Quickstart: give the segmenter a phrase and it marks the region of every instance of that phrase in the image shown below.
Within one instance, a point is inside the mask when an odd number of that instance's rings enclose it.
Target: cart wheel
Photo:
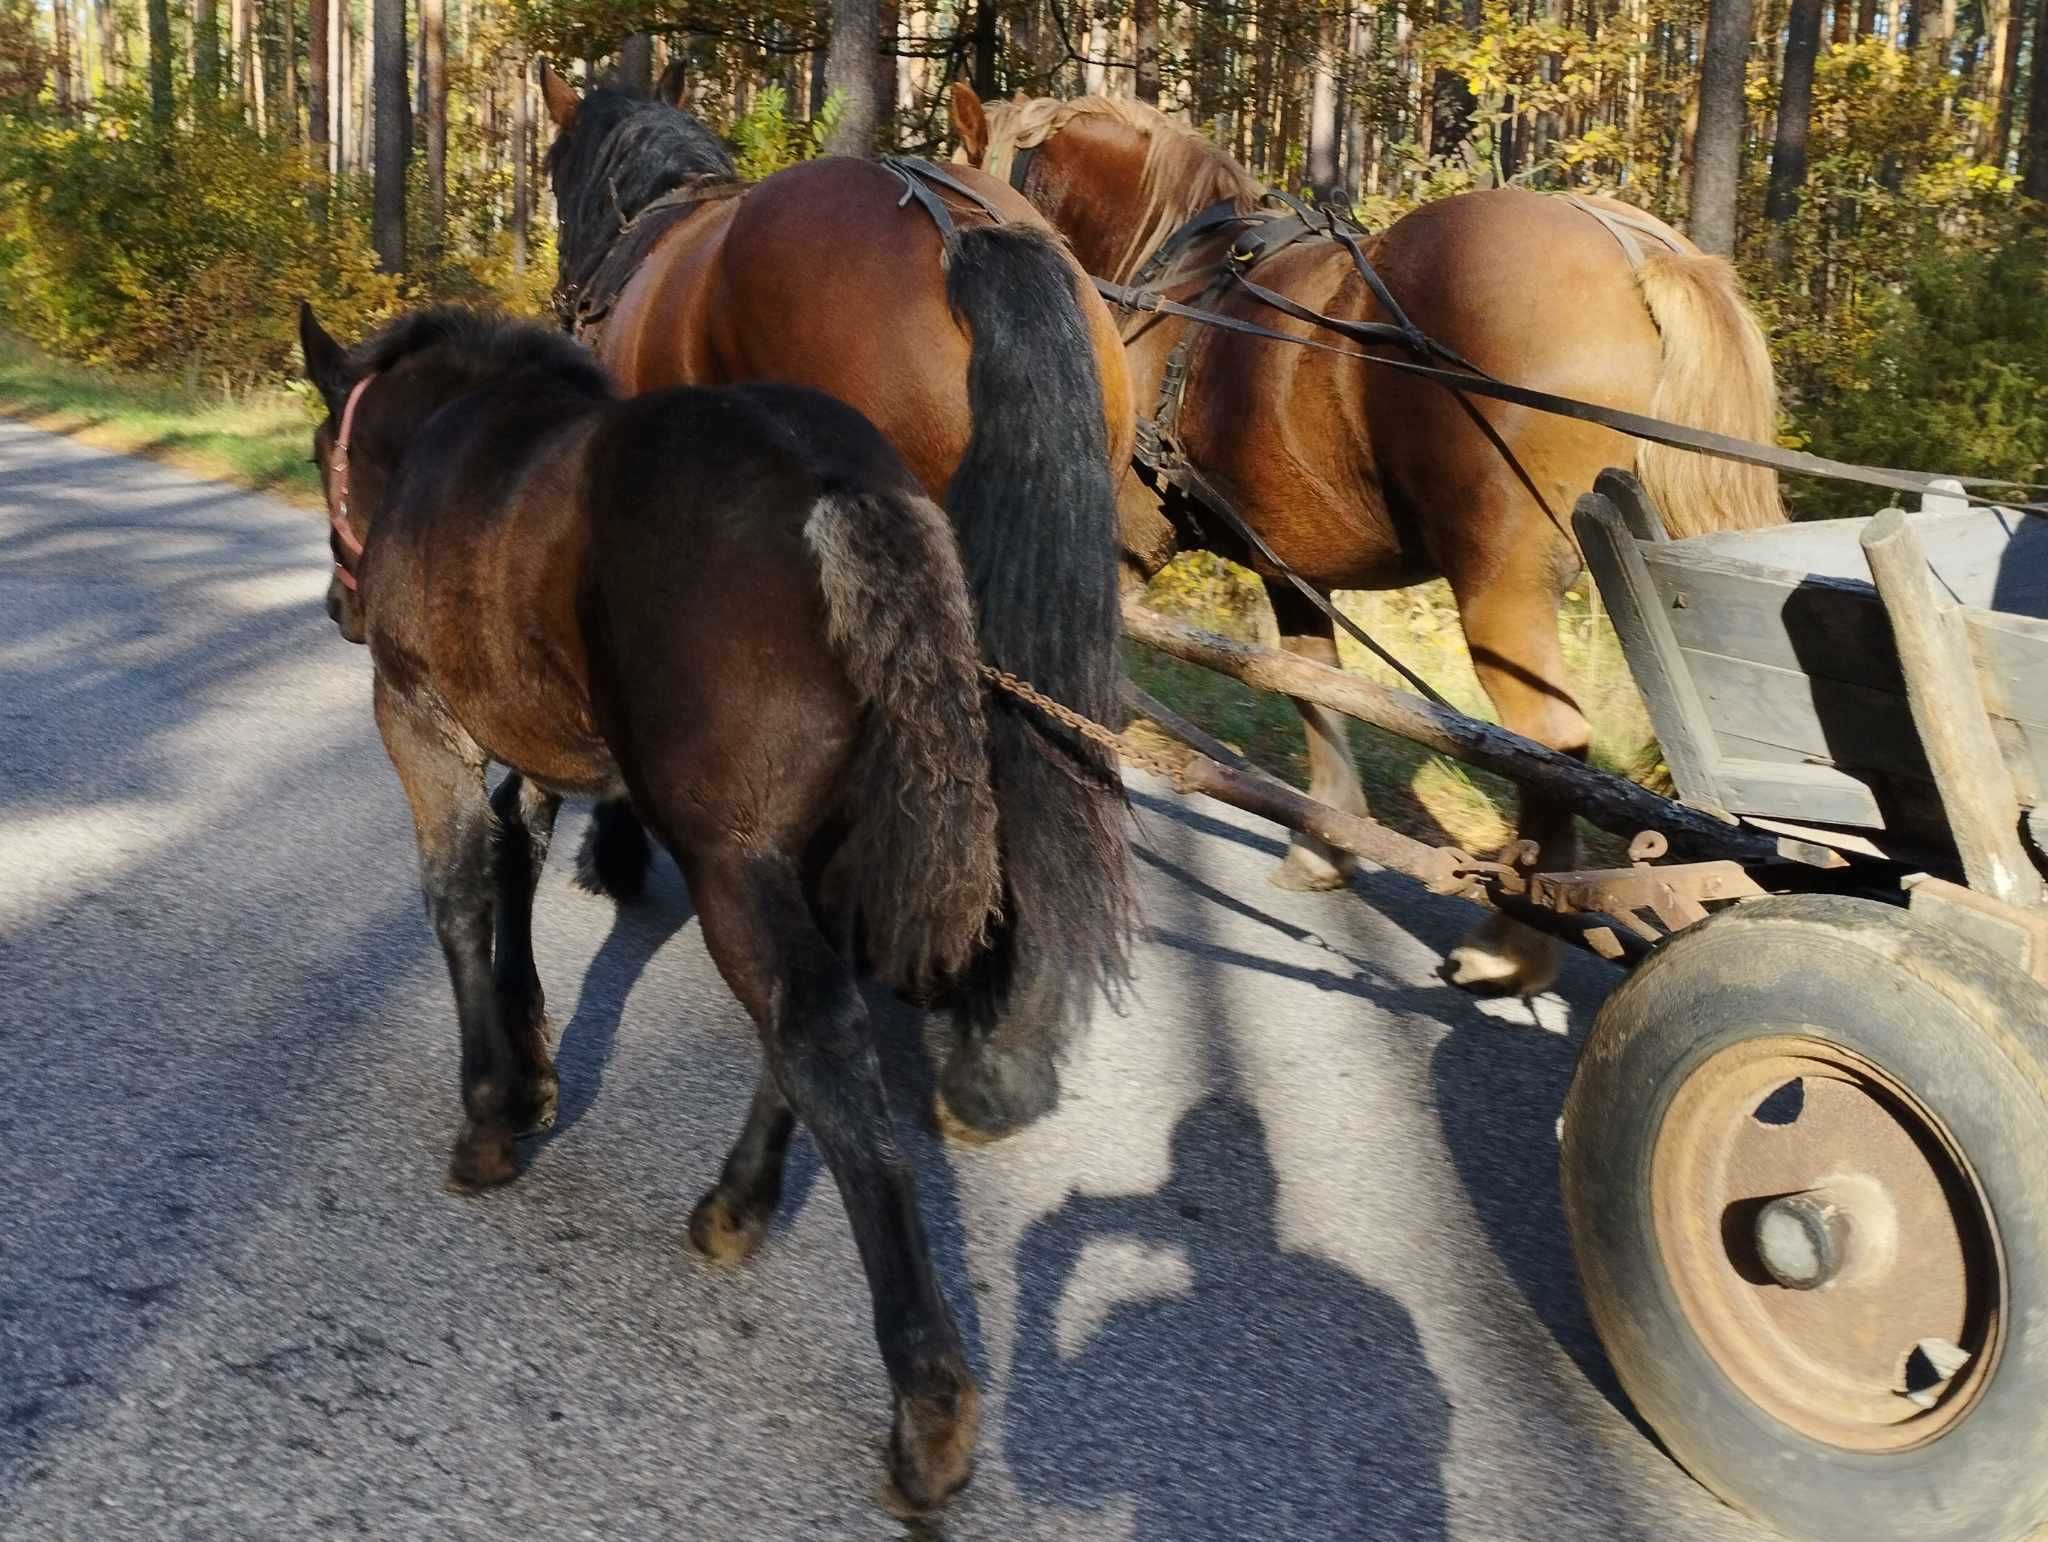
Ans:
[[[1816,1542],[2005,1542],[2048,1522],[2048,992],[2001,959],[1887,905],[1831,896],[1747,901],[1671,938],[1626,980],[1596,1019],[1567,1097],[1562,1140],[1562,1195],[1590,1313],[1623,1387],[1675,1457],[1716,1495],[1788,1535]]]

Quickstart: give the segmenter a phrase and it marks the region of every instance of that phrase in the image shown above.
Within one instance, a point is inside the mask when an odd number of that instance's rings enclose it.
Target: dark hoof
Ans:
[[[947,1387],[913,1397],[899,1396],[889,1452],[890,1473],[882,1494],[883,1505],[900,1519],[912,1519],[936,1511],[968,1484],[973,1472],[973,1454],[978,1428],[978,1391],[970,1378],[947,1374]]]
[[[505,1123],[520,1137],[534,1136],[551,1129],[556,1121],[559,1109],[559,1078],[551,1072],[531,1083],[524,1092],[515,1096],[507,1110]]]
[[[698,1202],[690,1218],[689,1235],[692,1245],[704,1256],[720,1264],[736,1265],[745,1261],[758,1247],[768,1227],[769,1217],[765,1214],[755,1215],[737,1211],[720,1189],[714,1189]]]
[[[941,1132],[949,1138],[970,1144],[984,1144],[1014,1135],[1054,1111],[1061,1096],[1057,1071],[1049,1054],[992,1048],[990,1040],[971,1040],[955,1051],[941,1076],[934,1112]]]
[[[509,1128],[500,1126],[484,1127],[472,1121],[466,1124],[454,1143],[447,1175],[447,1186],[456,1193],[473,1194],[511,1182],[518,1174],[514,1135]]]
[[[1333,851],[1328,853],[1297,844],[1290,847],[1288,854],[1269,874],[1269,881],[1274,887],[1293,892],[1327,892],[1347,888],[1357,867],[1355,861]]]
[[[598,804],[580,847],[576,867],[576,884],[594,894],[606,895],[621,903],[639,899],[644,892],[652,854],[647,835],[637,817],[626,804],[607,801]]]

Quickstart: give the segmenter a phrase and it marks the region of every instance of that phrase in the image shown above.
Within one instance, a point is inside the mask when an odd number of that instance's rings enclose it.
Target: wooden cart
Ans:
[[[1633,966],[1590,1029],[1566,1104],[1562,1143],[1564,1207],[1590,1311],[1623,1386],[1672,1454],[1714,1492],[1789,1536],[1821,1542],[1989,1542],[2048,1534],[2048,918],[2042,882],[2048,779],[2048,521],[1962,505],[1671,542],[1633,477],[1610,471],[1575,511],[1576,531],[1660,738],[1680,796],[1668,801],[1455,713],[1280,653],[1235,645],[1139,609],[1127,623],[1137,639],[1266,687],[1319,702],[1575,801],[1593,822],[1634,837],[1628,869],[1544,874],[1537,859],[1485,862],[1325,808],[1257,773],[1152,701],[1141,705],[1200,751],[1180,781],[1449,891],[1504,909]]]

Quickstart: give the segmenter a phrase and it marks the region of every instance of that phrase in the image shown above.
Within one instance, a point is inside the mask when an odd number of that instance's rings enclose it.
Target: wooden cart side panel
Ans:
[[[1610,499],[1598,491],[1581,496],[1573,512],[1574,531],[1619,639],[1678,789],[1683,799],[1716,812],[1724,809],[1715,766],[1711,719],[1697,691],[1636,542]]]

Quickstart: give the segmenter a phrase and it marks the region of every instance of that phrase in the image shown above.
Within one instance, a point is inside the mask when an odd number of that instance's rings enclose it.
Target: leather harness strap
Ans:
[[[335,542],[335,576],[345,589],[356,592],[359,582],[347,563],[357,561],[363,552],[363,543],[355,534],[349,521],[350,488],[349,479],[349,451],[354,418],[365,390],[376,377],[374,373],[364,376],[355,383],[346,399],[329,464],[330,479],[337,486],[337,496],[330,510],[330,526]]]

